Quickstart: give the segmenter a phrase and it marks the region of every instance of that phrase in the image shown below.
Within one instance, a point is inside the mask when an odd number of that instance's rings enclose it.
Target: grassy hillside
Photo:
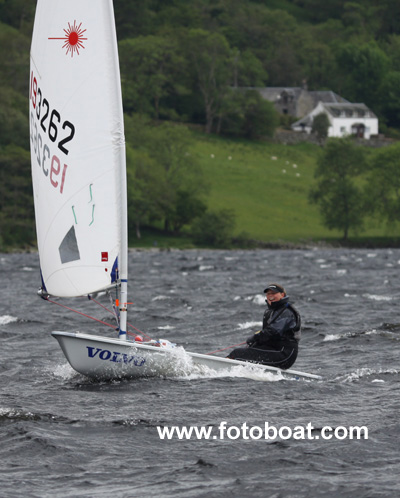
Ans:
[[[322,226],[318,208],[308,203],[308,193],[311,185],[314,181],[314,172],[318,155],[322,152],[320,147],[306,143],[290,146],[278,144],[240,140],[231,140],[194,132],[195,143],[193,152],[197,157],[210,183],[210,191],[207,201],[210,210],[230,209],[234,211],[236,218],[235,236],[245,232],[247,237],[265,242],[293,242],[302,243],[322,240],[333,242],[341,239],[342,233],[338,231],[330,231]],[[369,240],[378,245],[385,245],[385,238],[394,238],[398,233],[395,227],[389,228],[375,220],[369,220],[366,224],[366,230],[358,235],[351,232],[350,237],[354,242],[362,243]],[[185,237],[179,240],[172,237],[166,237],[156,231],[144,231],[144,236],[140,242],[131,238],[132,246],[188,247],[192,245],[189,238]]]
[[[280,240],[296,242],[308,240],[337,239],[343,237],[341,232],[328,230],[322,226],[318,208],[308,202],[308,193],[311,185],[314,181],[314,172],[318,155],[322,152],[320,147],[306,143],[290,146],[279,144],[230,140],[206,136],[198,134],[195,149],[211,185],[209,204],[211,209],[229,208],[234,210],[237,220],[236,234],[246,232],[249,237],[263,241],[276,241]],[[396,236],[398,232],[395,227],[388,228],[374,219],[366,222],[366,230],[359,234],[363,239]]]
[[[319,148],[309,144],[299,145],[294,147],[275,144],[238,141],[199,137],[197,142],[196,151],[211,185],[209,204],[211,209],[229,208],[235,211],[237,222],[236,233],[245,232],[252,238],[265,241],[281,239],[295,241],[301,238],[324,237],[329,233],[320,226],[317,210],[309,205],[307,198],[309,187],[312,180]]]

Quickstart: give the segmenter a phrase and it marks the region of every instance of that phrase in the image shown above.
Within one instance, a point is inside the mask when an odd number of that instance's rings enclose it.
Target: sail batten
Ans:
[[[126,269],[119,268],[119,274],[127,278],[126,185],[125,147],[122,104],[116,36],[112,0],[77,0],[38,0],[31,49],[30,99],[30,131],[33,185],[38,246],[43,283],[49,294],[62,297],[80,296],[108,288],[113,284],[114,264],[117,259]]]

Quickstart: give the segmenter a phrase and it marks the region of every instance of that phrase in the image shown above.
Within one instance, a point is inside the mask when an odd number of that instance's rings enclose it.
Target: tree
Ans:
[[[233,210],[224,209],[215,212],[211,211],[207,212],[193,223],[191,231],[193,239],[196,243],[214,247],[223,247],[230,243],[232,239],[233,230],[235,226],[235,216]]]
[[[259,138],[263,136],[272,137],[276,128],[279,123],[279,117],[272,103],[262,98],[258,91],[250,90],[243,92],[239,90],[232,90],[226,94],[220,109],[219,120],[217,131],[227,135],[239,136],[251,139]]]
[[[201,199],[208,189],[208,185],[204,178],[202,171],[195,157],[191,152],[192,139],[189,130],[184,126],[168,123],[154,127],[144,118],[135,116],[125,119],[125,129],[128,144],[139,153],[142,166],[134,173],[136,167],[132,165],[132,182],[139,180],[138,195],[137,203],[141,203],[143,188],[140,184],[147,185],[151,183],[157,185],[156,190],[151,197],[147,193],[146,202],[140,209],[149,203],[147,210],[151,210],[152,214],[143,212],[140,220],[163,220],[165,230],[175,229],[180,230],[188,218],[188,214],[183,211],[187,208],[183,201],[185,197],[190,199],[191,206],[189,212],[193,213],[201,211]],[[132,161],[136,161],[133,154]]]
[[[381,86],[385,76],[389,68],[389,60],[387,56],[374,40],[372,42],[361,44],[346,43],[340,46],[337,52],[337,62],[342,74],[342,88],[340,89],[346,98],[354,102],[363,102],[370,106],[376,106],[381,97]]]
[[[317,30],[311,30],[305,34],[302,33],[299,42],[301,48],[299,52],[299,61],[301,65],[301,71],[304,80],[310,88],[318,89],[327,86],[327,75],[330,75],[329,88],[335,89],[334,75],[338,72],[335,56],[332,49],[328,44],[318,41]]]
[[[35,241],[35,231],[31,176],[30,157],[28,152],[21,148],[14,145],[10,145],[0,150],[0,246],[17,247],[29,245],[33,245]]]
[[[211,133],[217,115],[223,98],[232,81],[234,64],[233,59],[233,54],[225,37],[217,33],[212,33],[199,29],[192,29],[182,41],[185,47],[188,67],[192,67],[193,77],[196,84],[196,90],[201,92],[203,100],[206,122],[205,129],[207,133]]]
[[[393,127],[400,127],[400,71],[391,71],[386,74],[382,86],[382,105],[381,109],[385,116],[387,125]]]
[[[399,165],[400,143],[378,150],[372,160],[366,191],[368,203],[367,204],[372,212],[378,214],[380,218],[390,223],[400,221],[400,169]]]
[[[356,182],[357,178],[366,166],[363,148],[355,146],[349,138],[344,139],[330,139],[318,161],[315,176],[317,183],[315,187],[311,189],[309,196],[310,202],[318,205],[325,226],[330,230],[337,229],[342,231],[344,240],[348,239],[349,230],[353,229],[357,231],[362,229],[363,219],[365,215],[363,199],[363,192]]]
[[[10,0],[4,1],[4,0],[0,2],[0,21],[12,26],[17,29],[22,33],[30,37],[32,31],[32,27],[35,11],[35,2],[23,0]]]
[[[176,198],[175,210],[171,215],[171,220],[174,232],[179,233],[182,228],[192,222],[192,220],[201,216],[206,212],[207,206],[200,198],[192,195],[189,191],[178,190]]]
[[[153,9],[154,4],[154,0],[141,0],[138,2],[133,2],[130,0],[115,0],[114,3],[115,19],[117,27],[117,32],[119,39],[130,38],[136,36],[154,33],[154,22],[156,17],[156,13]]]
[[[27,89],[27,83],[29,72],[29,61],[30,39],[19,32],[15,29],[7,25],[0,23],[0,55],[1,53],[0,62],[1,86],[9,86],[25,96]]]
[[[165,230],[169,230],[173,224],[173,220],[179,215],[179,207],[177,211],[179,197],[178,192],[185,193],[193,198],[199,198],[207,192],[208,185],[203,176],[202,170],[195,157],[190,151],[192,141],[190,133],[187,127],[165,123],[164,124],[151,130],[151,135],[149,145],[149,153],[162,167],[164,171],[163,198],[165,202],[163,212]]]
[[[9,87],[0,87],[0,146],[11,144],[17,145],[25,149],[29,149],[29,121],[27,118],[27,108],[26,98],[16,91]]]
[[[187,92],[181,82],[180,68],[183,64],[183,58],[178,55],[177,43],[169,38],[158,36],[140,36],[140,37],[121,41],[119,45],[120,60],[125,110],[129,112],[146,113],[158,119],[162,110],[160,106],[162,99],[171,94],[178,94]],[[169,114],[165,110],[163,114]]]
[[[270,58],[267,65],[269,76],[270,74],[270,84],[273,86],[297,86],[301,84],[304,77],[295,48],[291,44],[289,40],[285,39],[282,44],[279,44],[273,54]],[[286,61],[283,64],[282,61]]]
[[[314,117],[312,125],[312,133],[316,133],[317,137],[321,140],[325,139],[328,135],[328,130],[330,126],[330,122],[328,117],[326,113],[322,112],[320,113]]]
[[[386,36],[392,34],[400,34],[400,6],[398,0],[383,0],[377,4],[380,6],[380,20],[379,18],[380,33],[378,33],[382,36]]]
[[[265,86],[268,79],[268,74],[261,62],[254,54],[251,50],[240,51],[237,49],[232,51],[233,57],[233,76],[232,81],[233,87],[260,87]]]
[[[141,227],[146,224],[162,219],[163,215],[163,198],[164,172],[161,166],[153,159],[149,155],[147,151],[143,150],[134,150],[128,144],[127,149],[127,185],[128,207],[128,225],[130,230],[134,228],[137,238],[141,239]]]
[[[346,0],[330,0],[325,2],[321,2],[318,0],[294,0],[294,3],[299,3],[305,10],[309,19],[313,22],[320,22],[325,20],[329,18],[341,17],[343,13],[343,6]]]
[[[367,40],[371,38],[376,39],[379,37],[378,33],[382,26],[382,14],[386,9],[382,2],[372,2],[368,5],[369,2],[346,2],[344,5],[343,22],[346,27],[347,35],[357,36],[361,39]]]

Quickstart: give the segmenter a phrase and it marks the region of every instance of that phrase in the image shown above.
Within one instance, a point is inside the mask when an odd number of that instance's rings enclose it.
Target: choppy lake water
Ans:
[[[131,305],[129,321],[152,337],[169,339],[190,351],[205,353],[241,342],[260,326],[265,305],[262,291],[268,282],[282,282],[302,316],[304,325],[299,356],[293,368],[324,376],[322,381],[279,380],[267,373],[256,380],[237,376],[172,372],[164,378],[95,383],[74,372],[67,363],[56,341],[49,335],[53,329],[103,333],[100,325],[39,299],[35,293],[40,284],[37,254],[0,255],[1,294],[0,311],[0,495],[6,497],[77,497],[173,497],[222,497],[229,496],[274,497],[346,496],[357,497],[400,496],[399,414],[400,250],[315,250],[282,251],[131,251],[129,260]],[[265,422],[275,427],[304,427],[311,422],[314,436],[322,434],[323,427],[367,426],[369,439],[288,439],[278,436],[275,440],[238,438],[190,439],[161,439],[156,427],[187,426],[217,427],[224,420],[228,427],[265,427]],[[84,299],[68,300],[68,304],[109,322],[105,312]]]

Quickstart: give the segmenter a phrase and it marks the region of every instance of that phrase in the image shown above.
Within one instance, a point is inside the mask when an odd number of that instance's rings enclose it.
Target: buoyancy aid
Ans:
[[[279,333],[280,337],[285,338],[294,339],[299,342],[301,335],[301,317],[299,313],[295,307],[289,302],[289,298],[285,297],[279,301],[268,306],[268,308],[264,314],[263,321],[263,330],[269,328],[267,327],[271,325],[278,320],[278,319],[285,311],[285,310],[289,309],[293,315],[295,319],[295,324],[291,327],[287,329],[282,329]]]

